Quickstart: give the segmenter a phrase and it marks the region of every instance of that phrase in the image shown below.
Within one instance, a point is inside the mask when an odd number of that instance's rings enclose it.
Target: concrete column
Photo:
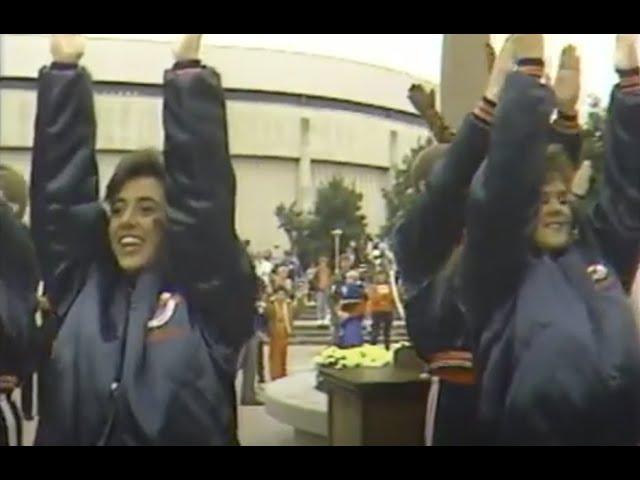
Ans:
[[[299,208],[306,210],[312,209],[313,203],[313,193],[312,172],[310,152],[310,118],[302,118],[300,124],[300,157],[298,165],[297,196],[296,200]]]
[[[398,137],[398,132],[395,130],[391,130],[389,136],[389,168],[388,172],[389,184],[392,184],[393,180],[393,167],[398,165],[400,160],[399,156]]]
[[[441,79],[440,84],[440,98],[441,112],[452,129],[457,130],[466,114],[472,110],[480,99],[486,87],[489,74],[485,46],[490,40],[490,34],[444,34],[443,43]]]

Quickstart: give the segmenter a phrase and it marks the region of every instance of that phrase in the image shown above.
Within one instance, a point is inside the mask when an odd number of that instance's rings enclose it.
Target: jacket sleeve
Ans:
[[[73,299],[87,266],[105,244],[105,213],[98,200],[98,172],[95,154],[96,126],[90,76],[82,67],[60,68],[44,67],[39,74],[36,117],[31,179],[31,225],[46,291],[59,312],[63,311]]]
[[[555,119],[550,128],[549,143],[558,145],[562,147],[574,166],[578,167],[580,163],[580,157],[582,149],[583,140],[577,118],[568,120],[560,115]]]
[[[538,79],[520,72],[513,72],[507,78],[493,126],[488,158],[481,168],[473,182],[467,213],[467,231],[466,242],[462,257],[462,292],[464,306],[476,323],[471,326],[476,340],[492,310],[500,303],[504,301],[517,283],[526,265],[530,243],[531,228],[536,216],[541,187],[544,179],[544,160],[548,137],[548,124],[553,106],[553,96],[551,91],[540,83]]]
[[[427,181],[426,190],[395,231],[394,249],[399,268],[404,282],[414,286],[422,283],[440,269],[447,260],[455,246],[461,241],[464,224],[464,214],[468,190],[474,175],[486,156],[489,142],[489,126],[482,122],[473,114],[468,114],[448,151],[444,160],[438,163]]]
[[[466,324],[463,312],[459,305],[458,290],[455,285],[455,278],[456,272],[448,267],[444,267],[431,277],[424,286],[417,290],[411,298],[405,303],[407,331],[410,339],[420,357],[427,361],[437,352],[458,348],[469,348],[466,341]]]
[[[257,288],[257,281],[250,258],[236,234],[234,221],[236,184],[228,148],[227,127],[224,95],[219,74],[211,68],[204,68],[198,65],[177,65],[165,74],[163,115],[165,132],[166,165],[168,178],[167,198],[169,207],[169,245],[172,267],[178,283],[186,292],[191,303],[204,315],[205,329],[213,339],[231,347],[240,347],[253,334],[253,317]]]
[[[595,234],[602,254],[618,274],[624,285],[630,286],[638,262],[638,245],[640,238],[640,89],[622,89],[618,84],[612,92],[605,132],[605,159],[603,180],[597,201],[589,213],[588,219]]]

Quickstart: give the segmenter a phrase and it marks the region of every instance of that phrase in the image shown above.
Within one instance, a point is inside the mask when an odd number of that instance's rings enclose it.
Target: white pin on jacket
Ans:
[[[174,313],[179,301],[179,296],[169,293],[162,293],[160,296],[157,309],[152,319],[147,322],[147,328],[151,330],[161,328],[169,322]]]

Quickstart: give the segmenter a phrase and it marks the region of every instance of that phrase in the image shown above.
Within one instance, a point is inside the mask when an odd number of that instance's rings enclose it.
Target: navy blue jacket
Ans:
[[[462,259],[462,297],[473,334],[474,360],[480,379],[480,417],[489,443],[507,444],[636,444],[640,437],[640,354],[638,330],[619,278],[625,278],[635,269],[640,237],[640,96],[613,90],[607,127],[605,177],[599,200],[579,232],[580,240],[559,255],[537,254],[530,243],[545,175],[544,161],[547,144],[544,131],[555,102],[551,91],[533,78],[516,71],[508,76],[493,127],[488,159],[474,179],[467,214],[467,234]]]
[[[435,166],[415,207],[411,209],[395,231],[394,248],[404,285],[408,287],[409,297],[406,306],[406,320],[409,336],[419,354],[425,359],[437,352],[452,349],[471,349],[470,340],[460,301],[460,283],[457,258],[451,258],[454,248],[461,243],[465,221],[465,212],[469,190],[473,177],[486,157],[489,148],[490,128],[470,113],[463,122],[446,154],[446,158]],[[577,162],[581,146],[581,136],[577,133],[564,133],[551,126],[549,130],[549,142],[560,144],[573,161]]]
[[[98,197],[98,171],[95,152],[96,126],[90,76],[83,68],[45,68],[40,71],[32,178],[32,226],[47,292],[61,322],[50,357],[43,368],[43,402],[37,444],[74,445],[223,445],[235,443],[233,387],[238,350],[252,334],[256,281],[250,261],[235,231],[235,178],[229,155],[225,103],[220,77],[212,68],[175,68],[165,73],[163,119],[165,134],[165,164],[168,176],[167,195],[169,220],[167,262],[144,271],[131,283],[117,267],[106,238],[107,219]],[[163,308],[158,299],[167,292],[175,302],[171,308]],[[164,314],[167,321],[155,326],[149,321]]]
[[[464,214],[469,186],[475,173],[486,156],[489,139],[489,127],[470,114],[463,122],[443,161],[437,163],[427,181],[425,190],[414,208],[410,210],[395,231],[394,250],[404,285],[408,287],[409,297],[406,306],[406,319],[409,336],[419,354],[425,359],[439,351],[454,348],[464,348],[466,343],[464,318],[458,300],[456,269],[444,269],[456,245],[460,244],[464,226]]]

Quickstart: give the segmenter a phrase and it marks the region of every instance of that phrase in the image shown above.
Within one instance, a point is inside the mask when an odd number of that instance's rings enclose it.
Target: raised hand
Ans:
[[[580,58],[577,54],[576,48],[571,44],[563,48],[561,55],[558,72],[555,80],[554,89],[556,96],[558,108],[561,112],[568,114],[574,114],[580,94],[580,81],[581,77]]]
[[[176,61],[181,62],[181,61],[196,60],[200,59],[200,55],[202,34],[184,34],[174,47],[173,50],[174,56]]]
[[[450,143],[454,136],[453,132],[437,109],[436,104],[435,90],[427,91],[424,85],[414,84],[409,89],[408,97],[413,106],[427,123],[438,143]]]
[[[488,71],[490,73],[491,73],[494,67],[496,60],[496,54],[495,50],[491,44],[486,42],[485,47],[485,52],[487,61]]]
[[[514,52],[513,35],[511,35],[505,41],[499,54],[495,59],[491,72],[487,89],[485,93],[485,97],[494,102],[497,102],[506,78],[509,73],[513,70],[514,64]]]
[[[544,39],[542,34],[515,34],[511,37],[511,41],[514,55],[516,61],[524,59],[544,59]]]
[[[639,67],[638,66],[637,41],[637,34],[618,34],[616,38],[615,57],[614,61],[616,70],[627,70]]]
[[[591,184],[591,180],[593,173],[592,164],[590,160],[586,160],[582,162],[580,167],[573,178],[571,190],[574,195],[579,198],[584,198],[588,194]]]
[[[50,50],[54,62],[59,63],[77,64],[80,61],[84,54],[86,42],[85,38],[81,35],[77,34],[55,34],[51,35]]]
[[[435,94],[434,90],[427,91],[424,85],[418,84],[413,84],[410,88],[408,94],[408,98],[416,110],[423,118],[427,117],[430,111],[436,108]]]

